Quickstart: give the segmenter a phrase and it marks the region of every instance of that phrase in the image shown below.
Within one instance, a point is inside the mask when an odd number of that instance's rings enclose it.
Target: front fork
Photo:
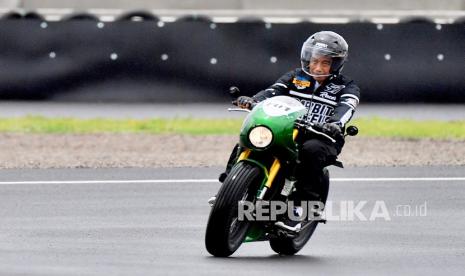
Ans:
[[[280,162],[276,157],[270,168],[269,173],[267,180],[258,197],[256,198],[260,200],[264,198],[266,191],[270,189],[276,176],[278,173],[281,167],[281,163]]]

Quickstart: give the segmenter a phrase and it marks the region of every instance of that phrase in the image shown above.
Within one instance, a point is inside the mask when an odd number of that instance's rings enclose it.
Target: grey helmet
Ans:
[[[330,31],[320,31],[310,36],[303,44],[301,52],[301,58],[302,70],[309,75],[318,77],[319,76],[323,76],[338,75],[342,69],[347,58],[348,54],[348,45],[344,38],[338,34],[334,32]],[[320,55],[331,57],[332,59],[330,75],[314,75],[309,72],[309,67],[310,61],[313,56],[322,56]]]

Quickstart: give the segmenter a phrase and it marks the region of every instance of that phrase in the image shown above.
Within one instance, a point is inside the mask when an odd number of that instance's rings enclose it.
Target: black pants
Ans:
[[[313,200],[326,201],[329,187],[329,175],[325,167],[331,165],[336,159],[342,147],[340,144],[336,144],[318,139],[309,139],[303,143],[300,153],[300,162],[296,172],[297,183],[296,181],[296,192],[292,199],[297,201],[304,200]]]

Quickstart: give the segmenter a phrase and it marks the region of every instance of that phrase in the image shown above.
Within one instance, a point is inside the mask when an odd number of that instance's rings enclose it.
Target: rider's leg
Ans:
[[[218,180],[222,183],[223,183],[235,163],[236,163],[240,153],[241,153],[241,149],[239,145],[240,144],[236,144],[233,149],[231,153],[224,172],[223,172],[219,175]],[[216,195],[211,197],[208,200],[208,205],[213,206],[216,200]]]
[[[240,152],[240,148],[239,144],[236,144],[233,149],[228,160],[226,167],[224,172],[219,175],[219,180],[222,184],[231,170],[233,166],[236,162],[239,156]]]
[[[312,139],[304,142],[300,155],[300,163],[296,172],[297,181],[295,185],[296,187],[296,191],[289,199],[293,201],[297,206],[303,201],[318,201],[324,203],[326,202],[329,186],[329,175],[327,170],[325,167],[332,163],[336,158],[339,151],[337,150],[336,146],[317,139]],[[301,221],[293,221],[285,217],[283,221],[279,221],[274,225],[292,231],[298,231]]]
[[[301,163],[298,168],[296,174],[297,179],[296,186],[297,193],[296,198],[300,200],[314,200],[325,201],[329,185],[329,178],[327,172],[325,173],[324,168],[336,160],[338,151],[335,145],[318,139],[310,139],[303,143],[300,155],[300,159]]]

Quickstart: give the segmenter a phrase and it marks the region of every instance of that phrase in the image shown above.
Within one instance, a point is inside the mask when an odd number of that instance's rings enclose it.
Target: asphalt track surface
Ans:
[[[204,247],[204,233],[209,211],[207,198],[215,193],[219,186],[214,180],[222,168],[113,169],[0,170],[0,275],[304,275],[335,275],[465,275],[465,189],[465,167],[409,167],[391,168],[371,167],[362,168],[331,169],[332,181],[329,200],[335,203],[368,201],[362,212],[368,218],[376,201],[383,201],[388,211],[390,220],[379,218],[370,221],[334,219],[318,227],[312,239],[297,256],[287,257],[276,255],[265,242],[244,244],[231,258],[216,258],[209,256]],[[410,212],[405,212],[406,205],[410,206]]]
[[[203,104],[199,103],[187,104],[154,104],[132,103],[118,104],[120,103],[87,103],[65,102],[48,102],[50,101],[36,102],[0,101],[0,117],[14,117],[30,115],[39,115],[49,117],[61,117],[94,118],[98,117],[119,119],[128,118],[141,119],[158,117],[159,118],[170,118],[174,117],[183,118],[187,117],[202,118],[243,118],[246,113],[236,112],[228,112],[227,108],[235,107],[227,103],[217,103]],[[461,120],[465,119],[465,104],[366,104],[362,103],[357,109],[353,118],[378,116],[388,118],[395,118],[399,119],[404,118],[418,120]]]

